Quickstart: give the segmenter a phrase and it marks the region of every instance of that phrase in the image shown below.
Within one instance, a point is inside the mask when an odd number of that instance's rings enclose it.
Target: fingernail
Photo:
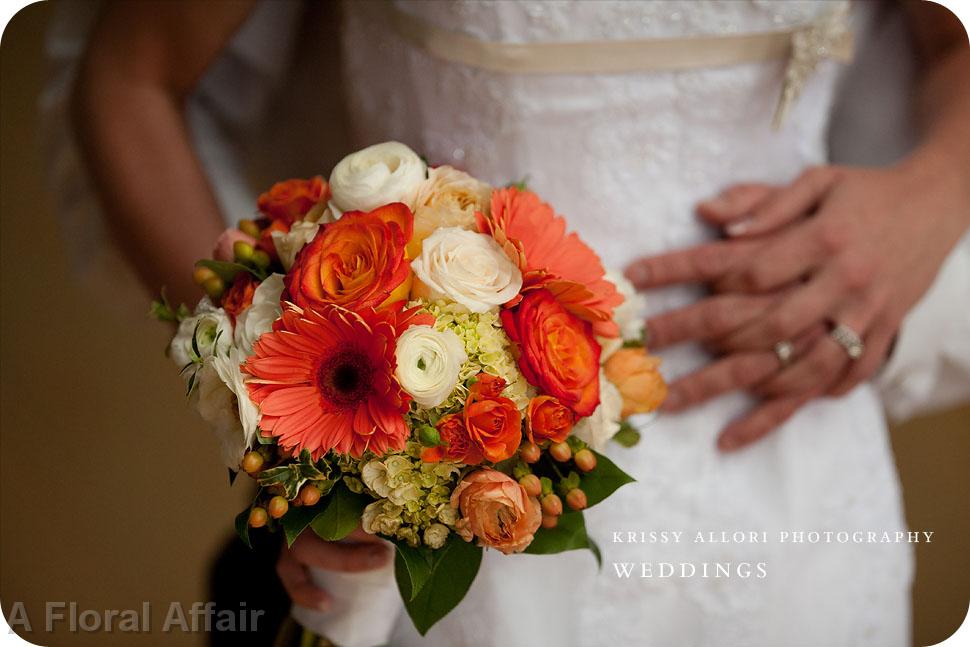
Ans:
[[[748,232],[750,230],[753,223],[753,219],[749,217],[742,220],[730,223],[725,228],[725,232],[730,236],[738,236]]]
[[[675,390],[670,390],[667,395],[661,406],[661,410],[672,412],[677,410],[680,406],[682,402],[682,399],[679,393]]]
[[[723,197],[719,196],[702,202],[699,205],[709,210],[720,211],[724,211],[730,208],[730,201]]]
[[[739,445],[739,439],[731,435],[721,435],[717,441],[718,448],[723,451],[730,451],[736,449]]]

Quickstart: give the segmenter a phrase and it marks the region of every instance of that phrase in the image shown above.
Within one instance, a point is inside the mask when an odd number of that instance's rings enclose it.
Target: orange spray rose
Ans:
[[[478,464],[484,460],[481,450],[476,442],[469,438],[462,414],[450,414],[441,418],[436,427],[441,440],[445,444],[434,447],[427,447],[422,450],[421,459],[425,462],[437,462],[445,460],[466,464]]]
[[[557,443],[565,441],[573,427],[575,418],[573,412],[556,398],[551,396],[541,395],[531,399],[526,412],[527,435],[531,443],[547,440]]]
[[[270,189],[259,196],[257,204],[259,211],[268,218],[274,221],[281,221],[289,225],[295,221],[303,218],[313,207],[326,201],[329,197],[329,187],[322,177],[318,176],[308,179],[292,179],[274,184]]]
[[[667,386],[659,371],[660,359],[648,354],[646,348],[621,348],[611,355],[604,367],[605,374],[617,387],[623,399],[623,406],[621,414],[624,417],[634,414],[651,412],[658,408],[667,395]]]

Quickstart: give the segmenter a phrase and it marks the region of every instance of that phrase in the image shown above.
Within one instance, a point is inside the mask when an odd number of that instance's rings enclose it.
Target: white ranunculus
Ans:
[[[426,165],[416,153],[405,145],[398,142],[383,142],[351,154],[339,162],[332,172],[329,181],[331,193],[330,207],[336,216],[348,211],[370,211],[384,205],[396,202],[403,202],[413,209],[416,192],[419,186],[426,178]]]
[[[600,375],[600,403],[590,416],[580,419],[573,428],[573,434],[590,445],[595,451],[602,451],[608,442],[620,430],[620,419],[623,403],[622,396],[616,386],[608,380],[605,374],[601,370]]]
[[[254,345],[261,335],[271,330],[273,324],[281,315],[280,297],[284,287],[283,282],[283,275],[274,273],[268,277],[255,289],[251,305],[238,316],[234,332],[235,338],[235,346],[245,355],[252,354]]]
[[[641,341],[645,326],[646,300],[643,294],[636,291],[632,283],[620,273],[614,270],[608,270],[605,276],[606,280],[614,283],[618,291],[624,298],[624,302],[615,308],[613,318],[620,330],[620,338],[597,338],[602,350],[600,359],[603,364],[616,350],[622,347],[624,341]]]
[[[522,286],[522,276],[520,270],[508,257],[491,236],[455,227],[450,227],[437,230],[424,241],[421,255],[412,262],[412,268],[420,284],[413,289],[416,295],[434,300],[443,298],[459,303],[473,313],[482,313],[494,309],[510,300],[518,294]]]
[[[391,490],[388,481],[387,467],[380,460],[371,460],[363,466],[361,473],[361,479],[365,485],[381,497],[387,497]]]
[[[233,336],[232,325],[228,316],[223,309],[215,307],[206,296],[199,302],[193,315],[181,321],[178,330],[169,347],[169,354],[180,369],[194,360],[205,360],[215,354],[224,354],[232,344]],[[193,349],[193,336],[198,350],[197,356]]]
[[[429,326],[412,326],[403,332],[398,339],[395,353],[397,362],[396,375],[401,385],[414,399],[419,405],[430,408],[437,406],[446,400],[454,389],[458,381],[461,368],[467,358],[463,343],[452,330],[439,331]]]
[[[239,367],[244,358],[238,349],[230,348],[227,354],[213,356],[206,360],[196,375],[197,388],[194,397],[195,405],[200,415],[212,429],[220,443],[223,462],[229,469],[238,470],[244,454],[253,443],[257,432],[259,414],[257,408],[250,398]]]
[[[292,225],[289,232],[274,231],[271,234],[276,251],[284,270],[289,271],[292,266],[299,251],[315,237],[320,228],[320,222],[298,221]]]

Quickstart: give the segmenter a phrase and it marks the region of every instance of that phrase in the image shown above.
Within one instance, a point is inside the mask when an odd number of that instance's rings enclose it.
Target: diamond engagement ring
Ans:
[[[774,345],[774,351],[780,363],[782,368],[784,368],[790,365],[792,361],[794,352],[794,345],[789,341],[781,341]]]
[[[865,344],[857,333],[850,327],[845,324],[839,323],[830,333],[831,338],[844,348],[849,357],[853,360],[859,359],[862,355],[865,349]]]

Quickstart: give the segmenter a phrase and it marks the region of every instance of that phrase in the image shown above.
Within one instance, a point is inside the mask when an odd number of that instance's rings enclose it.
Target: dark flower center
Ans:
[[[339,350],[324,358],[319,367],[317,375],[317,383],[322,395],[327,402],[340,408],[352,407],[361,403],[371,393],[374,368],[366,354],[353,347]]]

